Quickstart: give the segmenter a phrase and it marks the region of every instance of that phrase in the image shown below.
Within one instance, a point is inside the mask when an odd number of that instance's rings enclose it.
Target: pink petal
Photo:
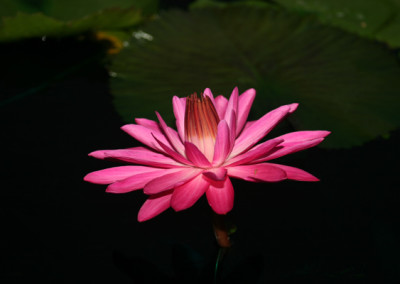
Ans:
[[[290,109],[289,110],[289,114],[293,113],[297,108],[299,104],[297,103],[293,103],[288,105]]]
[[[228,176],[237,178],[253,182],[275,182],[283,180],[287,178],[285,171],[278,167],[271,165],[273,164],[268,164],[263,164],[245,165],[230,167],[227,168],[228,172]]]
[[[155,139],[163,149],[167,155],[168,155],[173,159],[183,164],[192,166],[194,164],[188,160],[179,153],[172,149],[168,146],[160,141],[156,138],[154,137]]]
[[[232,148],[231,147],[231,140],[230,131],[228,125],[225,120],[221,120],[218,125],[217,134],[215,145],[213,160],[213,165],[219,165],[224,162],[226,158],[229,154]]]
[[[324,138],[331,133],[329,132],[331,131],[325,131],[318,130],[314,131],[301,131],[291,132],[280,136],[278,137],[284,139],[284,143],[282,144],[296,143],[304,141],[307,141],[319,138]]]
[[[161,176],[152,180],[144,186],[143,190],[145,194],[154,194],[159,193],[166,190],[171,189],[184,183],[193,178],[201,173],[201,169],[187,168],[185,169],[180,169],[173,173],[169,173]]]
[[[223,165],[226,166],[234,166],[242,164],[251,163],[258,159],[260,157],[267,154],[278,145],[283,142],[283,139],[277,138],[275,138],[267,141],[256,146],[252,148],[252,149],[229,160]]]
[[[113,183],[107,187],[106,191],[110,193],[124,193],[144,188],[144,186],[154,179],[158,178],[163,175],[176,173],[180,171],[180,169],[166,169],[152,168],[148,168],[148,170],[134,174],[127,178],[123,180]]]
[[[296,132],[292,132],[278,137],[284,139],[284,142],[277,147],[275,151],[270,153],[263,158],[262,158],[257,161],[265,161],[274,159],[306,149],[313,147],[317,145],[323,141],[326,136],[331,133],[328,131],[300,131]]]
[[[120,166],[118,167],[114,167],[101,170],[92,172],[86,175],[84,178],[85,181],[97,184],[108,184],[125,179],[133,175],[140,173],[145,172],[152,168],[141,166]]]
[[[179,211],[184,210],[194,205],[197,200],[205,193],[209,186],[209,182],[201,175],[198,176],[184,184],[181,185],[175,188],[172,197],[171,202],[171,206],[175,211]]]
[[[167,125],[158,112],[156,112],[160,125],[160,126],[167,138],[170,143],[175,150],[182,155],[184,155],[184,146],[181,141],[176,131],[169,127]]]
[[[176,96],[174,96],[173,99],[173,110],[176,120],[176,124],[179,135],[182,141],[184,141],[185,138],[184,133],[184,128],[185,108],[185,101]]]
[[[220,181],[225,180],[227,174],[227,170],[224,168],[213,168],[203,172],[203,175],[212,180],[216,181]]]
[[[155,152],[143,147],[135,147],[135,148],[115,150],[101,150],[90,153],[89,156],[101,159],[115,159],[121,161],[137,164],[147,165],[155,167],[168,168],[179,167],[183,167],[184,165],[162,154]]]
[[[232,115],[231,113],[230,118],[231,119],[229,123],[228,124],[230,131],[230,141],[231,147],[229,151],[230,152],[231,152],[235,144],[236,136],[236,132],[237,120],[235,111],[232,111]]]
[[[94,151],[88,154],[88,156],[93,157],[97,159],[102,159],[102,160],[106,159],[106,153],[111,152],[116,150],[96,150],[98,151]]]
[[[149,147],[161,152],[165,152],[163,150],[155,140],[154,137],[156,137],[165,144],[170,145],[170,144],[165,136],[161,132],[150,129],[141,125],[129,124],[122,126],[121,129],[137,140],[146,145]]]
[[[170,203],[172,194],[172,191],[167,191],[162,193],[150,196],[144,203],[139,211],[138,216],[138,221],[141,222],[146,221],[152,218],[153,218],[166,210],[170,207]]]
[[[247,121],[244,126],[242,130],[242,132],[246,129],[248,128],[256,122],[257,121]]]
[[[189,142],[185,142],[184,145],[185,145],[186,153],[187,158],[194,164],[199,167],[205,168],[210,167],[211,167],[211,165],[207,158],[205,156],[194,144]]]
[[[215,100],[213,95],[210,89],[208,88],[206,88],[203,93],[203,95],[209,97],[214,106],[215,106]]]
[[[161,133],[161,130],[159,124],[156,122],[155,121],[144,118],[135,118],[135,119],[136,124],[143,126],[153,131]]]
[[[220,119],[224,118],[226,110],[228,103],[228,99],[221,95],[215,98],[215,105],[214,105],[216,109]]]
[[[281,169],[285,171],[288,179],[300,181],[319,181],[319,179],[311,174],[301,169],[284,165],[276,164],[271,164],[273,163],[269,164],[272,165]]]
[[[289,112],[291,108],[289,105],[284,105],[268,113],[261,118],[255,122],[250,126],[242,131],[241,135],[236,139],[235,145],[229,157],[233,157],[241,153],[249,148],[255,144],[270,132]]]
[[[238,113],[237,122],[236,135],[237,137],[243,128],[246,122],[252,105],[255,98],[256,93],[255,89],[249,89],[243,93],[239,96],[238,109],[237,115]]]
[[[228,125],[231,129],[232,114],[236,114],[238,109],[238,89],[239,88],[235,87],[229,99],[225,114],[224,120],[228,122]],[[235,118],[235,125],[236,123],[236,116]]]
[[[232,184],[228,176],[225,181],[215,182],[211,183],[209,188],[206,192],[207,199],[209,204],[214,211],[218,214],[225,214],[232,210],[234,202],[234,192]]]

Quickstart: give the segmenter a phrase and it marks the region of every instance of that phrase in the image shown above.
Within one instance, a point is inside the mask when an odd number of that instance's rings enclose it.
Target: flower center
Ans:
[[[207,157],[209,161],[212,161],[214,153],[214,148],[216,139],[219,117],[213,104],[209,97],[201,94],[199,99],[195,93],[187,97],[186,101],[185,120],[185,140],[192,143],[197,146],[200,151]]]

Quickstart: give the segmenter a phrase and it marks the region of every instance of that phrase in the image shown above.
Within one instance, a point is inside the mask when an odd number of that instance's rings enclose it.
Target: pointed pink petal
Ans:
[[[331,133],[328,131],[299,131],[297,132],[293,132],[277,137],[284,139],[284,142],[279,145],[275,150],[264,157],[259,159],[258,161],[265,161],[274,159],[306,149],[313,147],[317,145],[323,141],[326,136]]]
[[[162,154],[155,152],[143,147],[137,147],[129,149],[109,150],[101,150],[90,153],[89,156],[101,159],[113,159],[126,162],[137,164],[147,165],[155,167],[168,168],[179,167],[186,166]]]
[[[214,106],[215,106],[215,100],[213,95],[210,89],[208,88],[206,88],[203,93],[203,95],[209,97]]]
[[[172,194],[172,191],[167,191],[162,193],[150,196],[144,203],[139,211],[138,216],[138,221],[141,222],[146,221],[153,218],[166,210],[170,207],[170,203]]]
[[[167,155],[168,155],[173,159],[183,164],[192,166],[194,164],[188,160],[178,152],[175,152],[175,150],[166,145],[160,141],[155,137],[154,137],[155,139],[163,149]]]
[[[304,141],[307,141],[319,138],[324,138],[330,134],[330,131],[318,130],[314,130],[316,131],[301,131],[291,132],[280,136],[278,137],[284,139],[284,144],[292,143],[296,143]]]
[[[184,141],[184,127],[185,107],[185,101],[176,96],[174,96],[173,99],[173,110],[176,120],[176,124],[179,135],[182,141]]]
[[[102,159],[102,160],[106,159],[106,153],[109,152],[116,151],[114,150],[96,150],[98,151],[94,151],[88,154],[88,156],[93,157],[98,159]]]
[[[161,116],[158,112],[156,112],[160,125],[160,126],[164,133],[170,143],[175,150],[182,155],[184,155],[184,146],[181,141],[176,131],[169,127],[167,125]]]
[[[220,181],[225,180],[227,174],[227,170],[224,168],[213,168],[203,172],[203,175],[212,180],[216,181]]]
[[[267,141],[256,146],[252,148],[252,149],[229,160],[223,165],[226,166],[234,166],[242,164],[251,163],[258,159],[260,157],[269,154],[272,149],[284,141],[282,140],[284,139],[276,138]]]
[[[301,169],[284,165],[268,163],[271,165],[279,168],[285,171],[288,179],[300,181],[319,181],[319,179],[311,174]]]
[[[233,110],[230,116],[230,120],[231,119],[228,124],[230,131],[230,143],[231,147],[229,150],[229,154],[230,154],[235,144],[236,137],[236,133],[237,121],[235,110],[234,112]]]
[[[144,118],[135,118],[135,119],[136,124],[143,126],[153,131],[161,133],[161,130],[159,124],[156,122],[155,121]]]
[[[143,190],[145,194],[154,194],[159,193],[163,191],[171,189],[184,183],[193,178],[201,173],[201,169],[188,168],[184,169],[180,169],[175,172],[166,174],[152,180],[144,186]]]
[[[171,206],[175,211],[179,211],[184,210],[194,205],[197,200],[205,193],[209,186],[209,182],[201,175],[198,176],[184,184],[181,185],[175,188],[172,197],[171,202]]]
[[[285,171],[278,167],[266,163],[264,164],[245,165],[230,167],[227,168],[228,172],[228,176],[237,178],[253,182],[275,182],[283,180],[287,178]]]
[[[210,97],[210,99],[214,98],[214,97],[210,89],[211,88],[206,88],[203,93],[204,95]]]
[[[170,144],[167,139],[161,132],[155,131],[141,125],[129,124],[122,126],[121,129],[137,140],[146,145],[149,147],[161,152],[165,152],[164,151],[155,140],[154,136],[158,138],[159,140],[168,145],[170,145]]]
[[[268,113],[262,117],[246,129],[242,131],[241,135],[236,139],[235,145],[229,157],[233,157],[241,153],[249,148],[255,144],[270,132],[289,112],[291,108],[289,105],[284,105]]]
[[[249,89],[243,93],[239,96],[238,109],[237,116],[238,114],[237,121],[236,135],[237,137],[243,128],[246,122],[252,105],[255,98],[256,93],[255,89]]]
[[[141,172],[134,174],[127,178],[123,180],[115,182],[111,184],[107,187],[106,192],[113,193],[125,193],[136,190],[144,188],[146,184],[155,179],[160,177],[160,176],[168,174],[172,174],[180,171],[180,169],[167,169],[153,168],[149,168],[148,172]]]
[[[237,114],[238,106],[238,89],[239,88],[235,87],[229,99],[225,114],[224,120],[228,122],[228,125],[231,129],[232,114]],[[236,118],[235,116],[235,124],[237,124]],[[235,131],[235,135],[236,137],[236,133]]]
[[[299,104],[297,103],[293,103],[288,105],[290,109],[289,110],[289,114],[293,113],[297,108]]]
[[[87,174],[84,178],[85,181],[97,184],[108,184],[125,179],[133,175],[140,173],[145,172],[153,168],[141,166],[120,166],[118,167],[114,167],[96,171]]]
[[[194,144],[189,142],[185,142],[184,145],[185,145],[186,153],[186,157],[195,165],[202,168],[207,167],[211,167],[211,165],[207,158],[205,156]]]
[[[213,161],[213,165],[219,165],[225,161],[231,150],[231,143],[230,130],[225,120],[221,120],[218,125],[217,134],[215,145]]]
[[[209,204],[214,211],[218,214],[225,214],[232,210],[234,202],[234,192],[232,184],[228,176],[225,181],[215,182],[211,183],[209,188],[206,192],[207,199]]]
[[[228,103],[228,99],[221,95],[215,98],[215,105],[214,105],[216,109],[220,119],[224,118],[226,110]]]

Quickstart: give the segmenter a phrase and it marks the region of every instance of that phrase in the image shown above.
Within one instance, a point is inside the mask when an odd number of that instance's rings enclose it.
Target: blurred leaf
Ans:
[[[140,10],[143,14],[152,14],[157,11],[158,1],[150,0],[84,0],[86,1],[78,0],[48,0],[48,3],[45,7],[44,11],[46,15],[50,15],[58,19],[65,20],[69,20],[82,18],[86,16],[94,13],[100,10],[111,8],[118,8],[122,9],[135,8],[136,10]]]
[[[110,82],[116,108],[126,121],[132,122],[134,117],[154,117],[154,110],[158,110],[172,123],[171,99],[173,95],[185,96],[210,86],[215,95],[223,93],[226,97],[237,84],[242,92],[247,88],[254,87],[258,93],[253,109],[256,116],[260,116],[273,108],[283,104],[299,102],[301,107],[289,119],[297,130],[316,129],[328,129],[334,133],[322,144],[327,147],[347,147],[361,144],[400,126],[399,101],[400,69],[395,56],[382,46],[329,27],[320,25],[315,20],[272,9],[256,9],[238,6],[221,9],[211,8],[188,13],[177,11],[163,13],[160,20],[152,22],[143,29],[146,36],[133,42],[116,57],[110,74],[115,78]]]
[[[20,0],[8,5],[9,0],[6,0],[5,4],[7,8],[4,13],[0,11],[3,16],[0,26],[0,42],[13,41],[26,38],[49,36],[60,37],[67,36],[84,32],[103,29],[107,30],[127,28],[139,24],[143,19],[143,13],[147,14],[154,13],[157,8],[157,0],[146,1],[142,0],[117,0],[113,1],[99,0],[89,0],[85,1],[69,0],[52,0],[42,1],[36,0],[36,5],[32,5],[32,1],[24,0]]]
[[[268,2],[270,1],[254,0],[243,0],[231,1],[205,0],[197,0],[193,2],[192,2],[190,6],[190,9],[208,8],[213,7],[217,7],[221,8],[229,6],[241,5],[242,6],[244,5],[249,6],[258,7],[273,6]]]
[[[62,37],[89,31],[91,30],[110,29],[114,29],[128,27],[137,24],[141,21],[141,16],[137,10],[129,9],[124,10],[116,9],[101,11],[81,19],[69,22],[63,22],[39,13],[33,14],[27,14],[19,13],[15,16],[10,18],[3,18],[3,22],[0,28],[0,41],[7,42],[26,38],[50,36],[55,37]]]
[[[394,47],[400,47],[400,0],[390,0],[390,1],[393,5],[394,14],[388,22],[390,22],[389,23],[383,26],[376,34],[377,39],[382,41],[387,40],[390,45]]]
[[[23,12],[28,13],[33,12],[37,12],[37,7],[30,5],[33,4],[28,1],[18,0],[0,0],[0,15],[3,16],[13,16],[19,12]]]
[[[364,36],[386,42],[393,47],[400,47],[400,0],[354,0],[350,1],[344,0],[326,0],[322,1],[314,0],[274,0],[278,3],[289,9],[316,14],[322,22],[333,25],[358,34]]]
[[[272,3],[277,3],[286,9],[298,12],[302,14],[308,14],[317,16],[319,20],[323,23],[334,26],[370,39],[375,39],[386,43],[391,47],[396,48],[400,47],[400,0],[355,0],[351,1],[343,0],[250,0],[225,1],[221,0],[198,0],[191,4],[191,8],[201,8],[215,6],[223,7],[230,5],[244,4],[253,6],[268,5]]]

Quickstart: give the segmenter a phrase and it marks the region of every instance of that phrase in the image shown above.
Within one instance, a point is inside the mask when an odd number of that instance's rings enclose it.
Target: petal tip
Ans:
[[[236,97],[240,96],[239,95],[239,90],[237,86],[235,88],[234,86],[233,92],[232,90],[231,97],[233,96]]]
[[[91,173],[88,174],[83,177],[83,180],[87,182],[91,182],[91,177],[90,179]]]
[[[105,192],[110,193],[116,194],[121,193],[126,193],[130,191],[123,191],[117,190],[115,186],[112,185],[114,184],[109,184],[111,185],[108,185],[105,191]]]
[[[323,137],[325,137],[331,134],[331,131],[323,130],[322,132],[321,130],[322,136]]]
[[[99,151],[94,151],[88,154],[88,156],[93,157],[99,159],[104,159],[106,156],[104,152],[105,151],[97,150]]]
[[[140,211],[137,217],[137,221],[139,222],[143,222],[148,220],[151,218],[146,218],[144,215],[143,217],[141,213],[140,215]]]
[[[119,128],[125,132],[128,132],[129,129],[132,124],[127,124],[122,126]]]
[[[292,113],[298,108],[299,104],[300,103],[293,103],[288,105],[289,107],[289,113]]]

